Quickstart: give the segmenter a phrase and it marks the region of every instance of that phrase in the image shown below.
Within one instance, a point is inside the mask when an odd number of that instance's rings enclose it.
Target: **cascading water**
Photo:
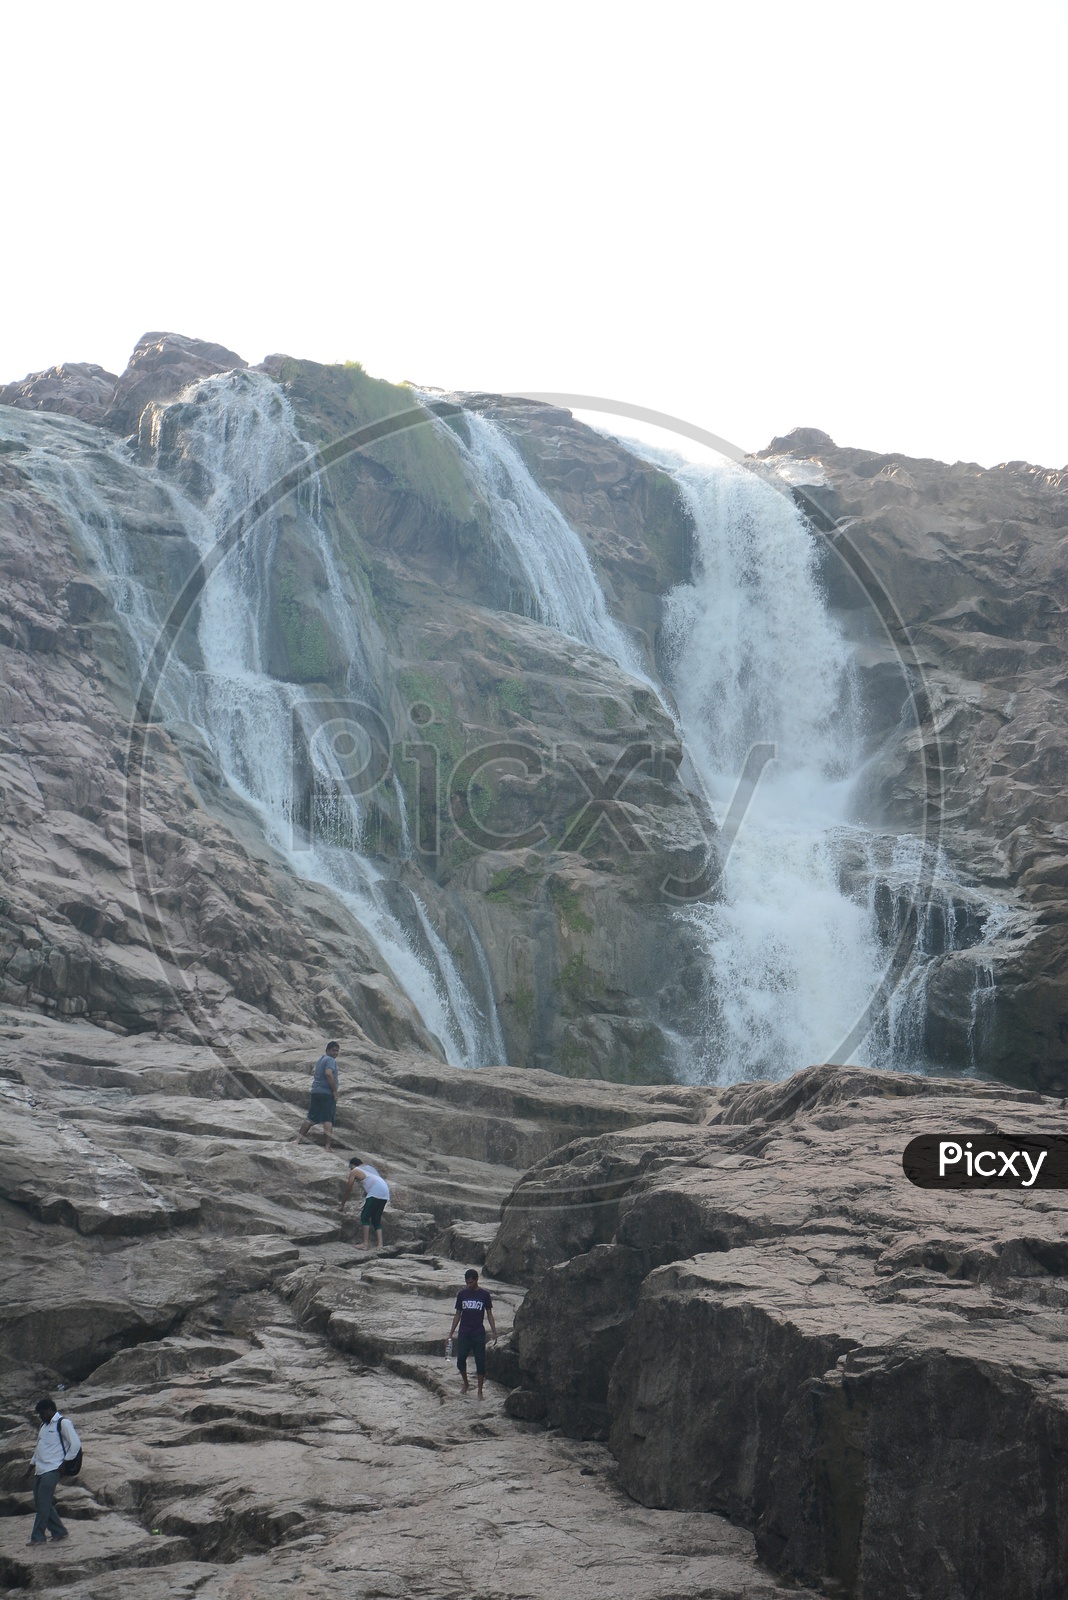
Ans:
[[[495,422],[476,411],[465,411],[470,443],[459,442],[471,478],[490,510],[492,533],[502,565],[509,573],[522,608],[536,620],[608,656],[628,674],[647,681],[637,650],[609,613],[604,594],[581,539],[531,475],[515,446]]]
[[[209,736],[230,785],[261,813],[268,836],[299,874],[333,889],[372,934],[386,963],[451,1062],[476,1066],[488,1060],[485,1022],[465,988],[450,952],[433,930],[422,902],[412,895],[418,925],[438,975],[418,955],[407,932],[386,901],[383,876],[358,850],[361,831],[359,804],[350,794],[343,762],[318,723],[321,713],[306,688],[266,676],[264,631],[270,608],[267,584],[276,529],[270,523],[226,557],[215,570],[201,600],[198,637],[205,668],[198,676],[198,722]],[[275,384],[264,375],[241,373],[206,379],[195,388],[195,417],[187,430],[187,446],[213,485],[201,517],[190,520],[190,534],[205,560],[241,510],[307,455],[287,403]],[[358,618],[346,597],[337,564],[319,514],[317,479],[312,478],[296,506],[302,534],[317,552],[327,579],[326,607],[331,628],[350,663],[349,689],[367,692],[370,678]],[[327,828],[312,827],[299,850],[294,835],[294,730],[305,724],[309,754],[338,813]]]
[[[702,466],[640,446],[673,473],[693,518],[697,544],[693,578],[667,597],[664,653],[691,775],[723,816],[753,744],[774,742],[777,759],[765,770],[731,850],[718,898],[685,910],[707,958],[702,1048],[692,1074],[721,1081],[787,1073],[837,1052],[876,995],[899,924],[918,917],[915,953],[867,1047],[882,1062],[923,1067],[929,979],[941,961],[964,949],[967,959],[948,975],[966,1001],[973,973],[971,1056],[991,1014],[992,968],[981,949],[1003,927],[1002,909],[954,881],[945,861],[922,876],[931,893],[918,910],[907,892],[920,875],[919,840],[874,835],[851,820],[850,807],[865,756],[849,647],[823,605],[817,578],[817,544],[790,500],[746,471],[725,463]],[[480,1012],[420,900],[361,854],[362,808],[349,794],[344,763],[324,731],[317,691],[270,676],[269,618],[280,523],[270,511],[214,570],[198,604],[196,638],[181,639],[159,687],[163,715],[198,728],[231,787],[255,811],[265,834],[299,874],[331,888],[372,935],[388,968],[449,1060],[468,1065],[504,1058],[485,955],[471,932],[476,982],[488,998]],[[196,383],[174,406],[156,408],[156,467],[137,467],[118,443],[102,447],[98,431],[57,418],[47,450],[28,432],[22,465],[83,539],[125,623],[133,670],[144,667],[160,629],[160,572],[147,579],[145,565],[188,543],[167,538],[136,543],[118,479],[136,480],[137,516],[146,505],[206,559],[237,516],[307,454],[283,394],[267,376],[238,372]],[[584,546],[495,421],[468,411],[465,440],[449,431],[487,508],[500,565],[517,609],[604,656],[649,686],[636,646],[612,617]],[[337,564],[314,475],[285,501],[285,513],[322,574],[313,599],[348,664],[348,694],[378,704],[375,628]],[[316,773],[312,809],[318,823],[299,839],[294,742]],[[394,793],[403,857],[411,855],[401,790]]]
[[[199,598],[196,648],[172,652],[157,695],[165,715],[196,727],[214,755],[230,788],[257,813],[265,835],[299,875],[332,890],[373,938],[385,965],[450,1063],[475,1066],[504,1058],[492,992],[487,990],[488,1019],[479,1011],[418,896],[391,883],[359,850],[363,824],[359,804],[350,793],[344,761],[323,731],[324,708],[309,688],[267,675],[271,563],[278,536],[277,511],[270,511],[215,567]],[[237,371],[200,381],[172,407],[158,407],[153,426],[157,470],[122,468],[142,475],[149,493],[165,499],[168,513],[205,562],[240,513],[308,455],[284,396],[269,377]],[[78,458],[43,454],[29,461],[43,493],[59,505],[109,585],[129,631],[136,664],[143,667],[159,634],[162,620],[125,527]],[[367,624],[352,607],[320,515],[318,479],[311,475],[300,491],[285,498],[286,515],[297,520],[299,539],[317,556],[326,584],[318,598],[327,624],[349,664],[349,691],[367,700],[376,696],[362,636]],[[297,739],[314,772],[313,826],[299,829]],[[407,927],[390,904],[390,891],[410,902]]]
[[[785,1073],[829,1054],[848,1033],[877,986],[881,955],[865,908],[841,893],[831,831],[844,820],[850,775],[859,757],[848,649],[829,620],[816,584],[814,546],[799,517],[783,497],[740,469],[693,467],[675,457],[666,458],[691,509],[700,542],[695,581],[674,591],[667,607],[672,681],[688,755],[714,806],[728,805],[752,743],[771,740],[779,752],[775,770],[764,778],[732,852],[724,900],[688,910],[708,958],[705,1040],[692,1071],[721,1080]],[[478,413],[467,412],[469,472],[488,504],[501,559],[528,587],[526,609],[542,623],[600,650],[625,670],[645,679],[633,648],[609,615],[602,590],[579,537],[534,479],[501,428]]]
[[[882,954],[866,908],[841,892],[836,834],[846,824],[851,782],[862,751],[849,649],[828,615],[817,584],[815,542],[790,500],[730,462],[710,467],[676,460],[672,469],[693,519],[697,539],[693,582],[675,589],[667,599],[665,636],[669,675],[692,758],[720,815],[730,802],[752,744],[771,742],[777,755],[763,773],[726,864],[721,898],[688,910],[709,957],[703,1075],[727,1082],[758,1076],[778,1077],[810,1063],[832,1058],[865,1011],[878,985]]]
[[[979,949],[1004,926],[1004,907],[959,883],[943,854],[912,836],[877,835],[855,822],[854,802],[866,752],[851,650],[825,606],[818,581],[819,545],[792,499],[734,463],[697,464],[647,451],[670,466],[693,518],[697,545],[693,580],[667,597],[665,626],[667,665],[690,754],[721,816],[754,743],[773,742],[777,758],[765,769],[727,860],[720,899],[689,911],[708,952],[704,1073],[726,1083],[756,1076],[781,1077],[811,1062],[847,1058],[921,1071],[931,1063],[926,1051],[928,986],[935,963],[950,953],[975,948],[971,1065],[992,992],[992,970]],[[915,934],[910,957],[883,1009],[876,1002],[900,936],[911,919]],[[844,862],[859,855],[867,866],[847,888]]]
[[[843,855],[868,850],[872,836],[851,819],[851,804],[866,752],[850,647],[827,611],[819,586],[817,542],[791,500],[747,471],[725,461],[704,466],[641,444],[637,451],[671,470],[693,518],[697,544],[693,579],[667,597],[664,636],[667,671],[690,769],[722,819],[754,744],[773,743],[776,759],[766,767],[729,855],[719,897],[679,913],[692,923],[708,960],[698,1049],[677,1052],[689,1075],[722,1082],[785,1074],[843,1051],[860,1062],[876,1047],[882,1060],[914,1065],[934,940],[927,923],[938,917],[938,893],[923,914],[913,959],[869,1045],[863,1037],[897,931],[880,928],[874,873],[852,891],[843,887]],[[534,479],[502,429],[479,413],[466,412],[468,472],[491,510],[493,536],[524,610],[541,622],[608,655],[623,669],[646,680],[631,644],[609,615],[600,583],[578,536]],[[917,883],[919,840],[889,841],[902,875]],[[946,924],[947,948],[956,948],[957,930]],[[963,944],[985,936],[981,928],[961,937]],[[975,999],[978,1016],[989,998],[986,990]],[[947,918],[956,902],[946,888]]]
[[[858,887],[867,879],[869,911],[888,948],[911,932],[911,958],[872,1031],[871,1053],[905,1071],[924,1072],[941,1053],[929,1040],[931,982],[942,977],[943,965],[955,962],[957,984],[970,978],[968,1004],[960,1007],[959,1027],[966,1036],[966,1071],[978,1072],[991,1025],[995,989],[992,945],[1018,928],[1018,919],[1009,907],[984,891],[963,884],[943,851],[907,834],[889,838],[869,835]],[[917,900],[916,887],[923,884],[923,896]]]

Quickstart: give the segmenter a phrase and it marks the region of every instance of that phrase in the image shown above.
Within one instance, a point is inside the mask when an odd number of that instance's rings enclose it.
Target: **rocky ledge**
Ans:
[[[873,1600],[1052,1600],[1067,1560],[1068,1527],[1059,1477],[1068,1440],[1066,1199],[1055,1191],[949,1195],[912,1188],[899,1159],[916,1131],[1059,1132],[1064,1105],[1026,1091],[823,1066],[776,1085],[626,1087],[503,1068],[472,1072],[358,1042],[343,1052],[338,1148],[293,1145],[317,1039],[300,1034],[235,1066],[205,1049],[8,1012],[0,1015],[0,1088],[4,1101],[0,1490],[0,1584],[9,1592],[108,1600],[334,1594],[354,1583],[364,1596],[619,1597],[623,1600],[769,1600],[783,1588]],[[49,1389],[78,1422],[87,1455],[82,1477],[59,1492],[73,1536],[63,1546],[27,1551],[29,1403]],[[492,1355],[486,1402],[461,1401],[442,1346],[462,1268],[474,1262],[494,1295],[502,1341]],[[335,1209],[349,1154],[379,1157],[394,1188],[383,1253],[358,1251],[354,1216]]]

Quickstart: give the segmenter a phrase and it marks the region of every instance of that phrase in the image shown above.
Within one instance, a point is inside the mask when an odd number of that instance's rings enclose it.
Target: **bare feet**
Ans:
[[[469,1393],[470,1385],[466,1379],[462,1379],[461,1395],[466,1395]]]

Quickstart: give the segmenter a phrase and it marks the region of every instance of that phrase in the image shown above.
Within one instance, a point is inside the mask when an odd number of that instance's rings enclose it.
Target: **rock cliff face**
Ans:
[[[920,827],[926,806],[941,842],[964,882],[988,885],[1012,908],[1002,935],[983,950],[993,990],[981,1051],[985,1068],[1018,1083],[1062,1091],[1068,1078],[1068,833],[1065,780],[1068,775],[1068,635],[1062,598],[1068,573],[1068,475],[1014,462],[988,470],[840,448],[817,430],[805,429],[773,442],[762,458],[768,471],[786,482],[828,538],[824,574],[830,597],[861,643],[863,669],[891,693],[870,695],[882,742],[867,785],[873,812],[889,826]],[[929,986],[929,1039],[935,1055],[952,1053],[951,1041],[972,1023],[975,953],[935,964]],[[884,632],[855,573],[866,569],[866,588],[881,588],[895,612]],[[910,667],[904,686],[896,668],[903,659]]]
[[[422,426],[346,452],[319,484],[318,514],[340,562],[330,575],[292,496],[263,528],[262,652],[268,673],[336,712],[354,687],[391,732],[401,788],[381,787],[365,809],[364,844],[398,886],[415,885],[482,1010],[495,1001],[509,1058],[568,1072],[646,1081],[675,1074],[674,1034],[697,992],[695,943],[659,893],[664,879],[700,870],[710,825],[677,775],[680,752],[671,718],[647,683],[552,628],[510,610],[485,507],[465,477],[452,437],[421,412]],[[41,383],[22,384],[3,444],[4,568],[6,882],[0,964],[6,1000],[124,1029],[263,1040],[299,1018],[333,1029],[356,1025],[379,1043],[439,1046],[352,909],[292,872],[219,769],[218,753],[175,715],[146,732],[137,688],[154,646],[122,582],[94,567],[93,541],[101,528],[159,619],[200,572],[190,519],[220,494],[220,470],[204,453],[201,409],[175,397],[195,381],[235,369],[239,407],[241,359],[219,345],[147,334],[94,422],[24,415]],[[612,598],[651,664],[661,587],[686,571],[688,523],[669,478],[560,414],[488,400],[485,408],[510,419],[529,456],[556,462],[569,507],[582,489],[591,545],[611,574]],[[414,405],[413,397],[360,372],[274,358],[268,362],[310,443],[327,447]],[[643,824],[628,840],[589,807],[592,789],[625,760],[623,811]],[[330,602],[333,583],[360,627],[360,670]],[[55,376],[55,409],[86,416],[72,371]],[[405,741],[436,763],[436,791],[428,799]],[[474,789],[446,792],[454,764],[471,753]],[[474,751],[520,745],[526,777],[504,756],[479,765]],[[191,674],[202,666],[188,628],[173,648]],[[452,824],[469,802],[467,835],[478,831],[478,849]],[[404,795],[417,848],[402,844]],[[129,763],[135,762],[136,817],[131,817]],[[129,438],[119,450],[104,429]]]
[[[663,681],[665,596],[691,574],[696,529],[673,478],[554,407],[488,396],[424,399],[361,372],[271,356],[257,373],[224,346],[156,332],[143,337],[121,378],[84,366],[60,367],[4,388],[0,456],[4,740],[0,994],[8,1002],[119,1028],[230,1042],[275,1040],[296,1021],[472,1060],[498,1059],[639,1083],[676,1078],[716,1014],[705,943],[664,886],[698,878],[719,847]],[[924,962],[909,980],[917,1057],[1052,1090],[1068,1083],[1062,772],[1064,646],[1059,605],[1066,492],[1062,477],[1017,465],[989,472],[845,451],[805,429],[772,445],[752,468],[798,499],[827,538],[821,578],[834,613],[852,639],[871,752],[857,807],[868,845],[840,855],[842,890],[873,902],[887,947],[912,924]],[[617,645],[593,647],[546,618],[489,501],[519,492],[479,475],[472,429],[486,417],[539,493],[574,529]],[[241,707],[207,735],[200,620],[220,573],[239,567],[257,632],[248,667],[292,709],[292,750],[270,758],[293,773],[294,796],[280,800],[246,781],[249,751],[233,753]],[[394,760],[362,805],[358,839],[376,917],[322,873],[303,871],[278,834],[314,819],[331,847],[344,831],[310,778],[315,719],[344,720],[355,700]],[[926,831],[930,894],[917,908],[899,882],[895,840]],[[215,566],[202,536],[206,523],[241,550]],[[331,463],[313,482],[298,464],[312,446]],[[422,999],[399,970],[409,956],[424,967]]]

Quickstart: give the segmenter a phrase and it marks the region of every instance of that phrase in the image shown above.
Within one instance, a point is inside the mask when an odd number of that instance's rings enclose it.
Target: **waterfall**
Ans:
[[[841,892],[835,833],[845,827],[851,778],[860,762],[861,738],[849,648],[827,615],[816,579],[816,544],[787,498],[739,468],[697,466],[640,446],[672,471],[693,517],[699,545],[693,582],[676,588],[667,601],[666,633],[669,674],[687,754],[715,809],[725,812],[753,743],[773,741],[778,759],[765,773],[731,852],[723,899],[684,910],[706,955],[703,1040],[691,1057],[693,1074],[718,1081],[784,1074],[831,1054],[863,1014],[878,985],[883,955],[866,907]],[[532,476],[502,429],[479,413],[465,412],[471,442],[465,453],[473,480],[489,505],[499,555],[535,619],[606,654],[624,670],[647,681],[631,644],[609,614],[602,589],[579,537]]]
[[[966,952],[963,968],[972,970],[966,1023],[962,1006],[961,1027],[967,1038],[967,1059],[962,1067],[973,1075],[981,1070],[983,1049],[992,1024],[995,991],[993,945],[1003,937],[1018,932],[1021,921],[1006,904],[985,891],[964,884],[943,851],[909,834],[890,837],[870,834],[862,841],[866,858],[857,877],[858,890],[867,882],[867,905],[886,947],[893,947],[912,924],[913,934],[911,958],[872,1033],[871,1052],[900,1070],[918,1072],[929,1070],[932,1056],[939,1056],[928,1040],[931,985],[943,964]],[[923,897],[917,902],[916,885],[923,884]]]
[[[697,464],[641,444],[638,451],[671,471],[694,522],[696,545],[693,577],[666,599],[663,652],[688,764],[722,821],[754,744],[773,743],[777,757],[765,769],[731,849],[718,897],[683,910],[705,957],[698,1043],[690,1051],[686,1075],[718,1083],[784,1075],[842,1052],[878,992],[894,941],[881,933],[874,872],[862,884],[844,884],[843,857],[869,851],[873,836],[854,822],[850,808],[866,749],[851,648],[825,606],[818,579],[819,546],[791,499],[733,463]],[[532,477],[515,446],[497,424],[470,410],[465,415],[470,441],[464,452],[472,479],[489,507],[497,553],[526,614],[607,655],[624,671],[644,677],[634,649],[610,614],[596,574],[577,534]],[[925,922],[940,915],[937,894],[925,913],[911,967],[891,999],[888,1019],[849,1056],[865,1062],[873,1049],[901,1064],[914,1061],[934,937]],[[900,875],[917,882],[919,840],[889,841]],[[957,931],[947,922],[948,949],[956,947]]]
[[[757,1076],[780,1077],[808,1064],[832,1058],[865,1011],[882,975],[882,953],[868,910],[840,889],[839,844],[847,822],[852,779],[862,757],[858,703],[848,646],[826,611],[817,580],[817,546],[799,513],[785,496],[734,464],[700,465],[676,459],[669,463],[693,519],[696,541],[693,579],[667,597],[664,634],[667,675],[676,698],[689,751],[717,813],[723,816],[753,743],[773,743],[777,758],[765,768],[728,858],[719,898],[686,911],[708,957],[702,1075],[724,1083]]]
[[[156,483],[144,484],[144,476],[126,462],[124,449],[111,439],[103,450],[97,430],[56,414],[30,414],[4,408],[3,436],[20,444],[20,465],[43,499],[55,508],[84,551],[119,620],[130,681],[135,684],[144,676],[162,621],[121,510],[132,478],[138,489],[149,488],[147,522],[154,517],[172,525],[169,531],[180,532],[180,518],[167,491]],[[165,710],[177,716],[177,704],[168,700]]]
[[[818,581],[818,543],[790,498],[733,463],[701,465],[639,443],[636,451],[671,471],[694,524],[693,575],[666,596],[661,658],[686,756],[681,773],[724,818],[753,745],[775,746],[734,839],[715,898],[680,910],[704,956],[704,979],[693,1003],[702,1020],[685,1075],[716,1082],[782,1075],[840,1053],[878,993],[898,934],[915,922],[915,951],[881,1018],[852,1058],[919,1069],[925,1064],[929,991],[946,1035],[946,999],[970,998],[972,1070],[991,1019],[994,968],[984,953],[1005,931],[1005,908],[957,881],[944,858],[927,860],[921,841],[864,829],[852,812],[867,751],[850,646],[825,606]],[[364,803],[349,791],[346,761],[327,732],[331,709],[350,697],[383,714],[384,649],[362,591],[345,574],[315,473],[264,515],[216,566],[210,564],[227,529],[309,454],[283,392],[265,374],[235,372],[199,381],[171,405],[156,405],[140,463],[118,442],[73,419],[5,418],[5,428],[24,440],[19,464],[69,524],[110,591],[136,679],[150,659],[168,601],[198,556],[211,574],[158,687],[161,714],[198,731],[227,782],[295,873],[332,891],[373,939],[380,958],[450,1062],[473,1066],[504,1058],[488,965],[473,928],[460,935],[477,1004],[423,900],[364,853]],[[471,410],[449,438],[486,509],[499,572],[516,608],[654,689],[634,643],[613,616],[581,538],[532,476],[515,444],[494,420]],[[296,545],[316,569],[304,590],[342,664],[343,685],[330,691],[273,676],[271,616],[277,617],[279,552]],[[402,861],[412,856],[403,791],[393,786]],[[938,975],[939,963],[963,952],[964,960]]]
[[[608,656],[626,673],[648,683],[636,648],[610,614],[601,586],[582,542],[552,500],[535,481],[514,444],[497,424],[477,411],[464,411],[470,443],[459,442],[471,479],[491,511],[491,532],[502,567],[508,574],[523,611],[541,623]]]
[[[230,789],[253,810],[267,839],[298,876],[330,889],[371,936],[387,969],[451,1064],[476,1066],[501,1058],[499,1022],[481,1015],[419,897],[391,882],[359,849],[363,825],[360,804],[349,792],[345,762],[322,731],[323,691],[271,677],[267,670],[272,565],[282,513],[297,524],[296,538],[318,558],[326,583],[316,602],[348,665],[348,692],[370,702],[378,697],[363,637],[369,625],[355,608],[361,597],[348,594],[322,518],[318,479],[312,476],[247,534],[212,571],[198,601],[195,643],[185,638],[169,658],[157,698],[165,717],[192,725],[211,749]],[[173,405],[156,407],[152,428],[153,467],[133,465],[118,442],[79,453],[110,464],[100,485],[76,450],[25,457],[42,494],[58,506],[110,589],[130,638],[134,664],[143,667],[161,630],[162,616],[124,521],[109,505],[107,477],[118,470],[136,480],[146,503],[157,504],[205,562],[241,512],[309,454],[283,393],[267,375],[234,371],[194,383]],[[314,816],[305,838],[294,827],[301,809],[297,788],[301,757],[314,767]]]
[[[268,838],[299,875],[332,889],[372,935],[386,964],[451,1063],[470,1066],[486,1064],[485,1023],[464,985],[450,952],[434,931],[422,900],[408,890],[425,956],[388,902],[383,874],[358,850],[362,826],[359,803],[350,793],[343,760],[319,730],[320,711],[309,689],[265,675],[265,630],[270,611],[267,584],[277,530],[272,519],[232,551],[215,570],[200,603],[198,641],[204,662],[194,719],[207,735],[231,787],[259,812]],[[286,400],[272,380],[261,374],[233,373],[203,380],[194,389],[195,414],[186,431],[186,446],[212,485],[200,515],[189,519],[190,536],[205,559],[242,509],[308,455]],[[318,555],[327,579],[325,614],[348,662],[349,689],[369,694],[371,679],[358,617],[347,595],[321,516],[316,477],[287,510],[299,520],[301,536]],[[337,812],[329,828],[311,828],[306,849],[295,848],[294,733],[303,726],[311,759]]]
[[[697,546],[692,580],[667,596],[664,634],[667,675],[676,697],[688,750],[719,816],[723,815],[752,744],[773,742],[777,758],[765,769],[727,861],[720,898],[686,911],[708,958],[704,1000],[705,1040],[699,1075],[721,1082],[785,1075],[813,1062],[849,1057],[910,1070],[929,1070],[928,991],[939,962],[974,949],[969,1045],[972,1072],[993,1004],[993,966],[983,952],[1012,921],[1005,907],[984,892],[963,885],[943,854],[912,835],[887,835],[860,826],[852,811],[865,756],[863,724],[850,647],[825,606],[818,580],[819,545],[790,498],[734,463],[698,464],[640,447],[672,470],[694,521]],[[868,1013],[910,918],[916,930],[911,955],[873,1026]],[[846,863],[859,858],[863,868],[851,875]]]

